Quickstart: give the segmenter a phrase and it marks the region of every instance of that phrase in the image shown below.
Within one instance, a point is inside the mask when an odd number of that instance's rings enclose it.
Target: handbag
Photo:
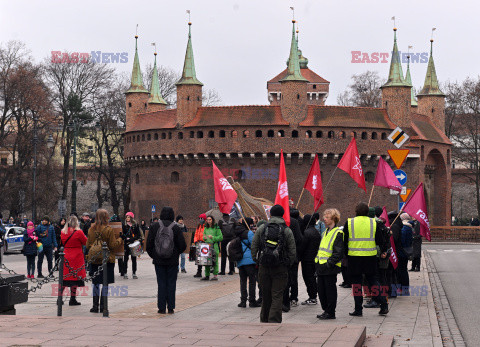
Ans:
[[[193,244],[191,244],[189,251],[189,258],[188,258],[190,262],[191,262],[195,261],[196,257],[196,246]]]

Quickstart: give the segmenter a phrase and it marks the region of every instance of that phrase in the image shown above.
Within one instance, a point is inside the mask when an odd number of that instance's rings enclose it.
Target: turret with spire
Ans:
[[[292,125],[295,126],[303,120],[307,114],[307,88],[308,80],[302,76],[300,69],[299,55],[296,36],[295,38],[295,20],[292,20],[292,34],[290,52],[288,61],[287,74],[280,80],[281,86],[281,99],[280,103],[282,112],[282,117]]]
[[[411,85],[404,80],[400,57],[397,45],[397,39],[396,34],[397,28],[394,28],[394,42],[392,55],[389,73],[387,81],[381,88],[382,94],[382,107],[386,109],[391,120],[397,125],[401,127],[409,127],[411,122]]]
[[[202,106],[202,88],[203,84],[197,79],[196,75],[191,36],[191,21],[189,24],[188,39],[182,76],[176,85],[177,89],[177,123],[182,126],[194,118],[198,108]]]
[[[134,124],[135,119],[138,114],[147,112],[147,104],[149,97],[149,92],[144,88],[142,74],[139,61],[137,45],[138,35],[135,35],[135,52],[132,72],[131,83],[130,88],[125,92],[126,96],[126,131],[128,131]]]
[[[153,112],[165,110],[167,105],[166,101],[163,98],[161,94],[156,61],[157,54],[155,51],[154,56],[154,66],[152,76],[152,81],[150,91],[150,96],[148,104],[148,109]]]
[[[424,85],[421,91],[417,94],[418,100],[418,113],[427,115],[438,128],[445,132],[445,94],[440,89],[436,73],[433,56],[433,38],[430,41],[431,46],[430,53]]]
[[[416,100],[415,93],[412,83],[410,71],[410,55],[408,55],[407,58],[408,59],[407,66],[407,70],[405,78],[405,82],[409,85],[412,86],[411,91],[411,106],[416,109],[415,110],[414,109],[415,113],[418,105]]]

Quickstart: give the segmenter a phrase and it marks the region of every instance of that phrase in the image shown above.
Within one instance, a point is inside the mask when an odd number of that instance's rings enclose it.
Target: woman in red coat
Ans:
[[[83,246],[86,245],[87,238],[79,226],[79,222],[76,216],[70,216],[61,233],[61,239],[64,249],[65,257],[63,273],[64,275],[63,286],[61,289],[63,294],[65,287],[70,287],[71,297],[70,296],[69,306],[74,306],[82,304],[76,300],[77,287],[81,287],[85,286],[84,280],[86,276],[85,265],[83,250]]]

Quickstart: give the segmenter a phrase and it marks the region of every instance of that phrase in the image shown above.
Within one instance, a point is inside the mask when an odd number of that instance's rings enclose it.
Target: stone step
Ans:
[[[362,345],[362,347],[391,347],[393,344],[394,336],[392,335],[367,335]]]

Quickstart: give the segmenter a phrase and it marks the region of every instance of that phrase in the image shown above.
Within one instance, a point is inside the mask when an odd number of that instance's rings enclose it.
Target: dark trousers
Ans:
[[[327,313],[331,315],[335,316],[335,313],[337,301],[337,288],[336,284],[337,280],[337,274],[333,274],[331,275],[318,275],[317,278],[318,293],[322,309]]]
[[[304,280],[309,298],[310,299],[316,299],[317,295],[317,284],[315,278],[315,263],[313,262],[307,262],[303,261],[301,262],[302,272],[302,276]]]
[[[224,273],[225,273],[226,267],[226,263],[228,258],[227,255],[227,247],[228,243],[232,240],[223,240],[220,245],[221,247],[221,272]],[[235,268],[235,263],[231,261],[229,261],[229,272],[234,272]]]
[[[35,269],[35,261],[36,255],[26,255],[27,261],[27,274],[30,275],[34,275]]]
[[[403,258],[399,257],[398,260],[397,274],[398,278],[398,282],[400,285],[402,289],[404,288],[408,288],[409,286],[408,262],[408,258]],[[403,291],[403,289],[401,294],[405,294]]]
[[[412,261],[412,269],[415,270],[420,270],[420,262],[421,258],[419,257],[414,257]]]
[[[125,249],[123,261],[123,270],[122,272],[124,275],[127,274],[128,266],[128,262],[129,256],[131,256],[132,262],[132,270],[133,274],[136,274],[137,268],[137,257],[132,255],[129,247],[126,247]]]
[[[241,299],[242,303],[247,301],[247,278],[249,283],[248,296],[248,301],[251,303],[255,301],[256,295],[256,272],[255,263],[250,265],[246,265],[239,267],[240,285]]]
[[[95,308],[100,306],[100,311],[103,311],[104,305],[104,297],[108,296],[108,293],[109,289],[108,285],[106,286],[98,284],[93,284],[93,288],[92,292],[93,298],[93,307]],[[100,286],[102,286],[101,293],[101,298],[100,295]]]
[[[387,304],[385,295],[387,294],[385,290],[382,290],[380,284],[376,278],[374,274],[365,274],[365,279],[369,286],[369,290],[371,291],[372,297],[375,301],[381,305],[381,308],[386,308]],[[355,311],[362,312],[363,306],[362,278],[362,274],[350,274],[350,276],[352,287],[352,292],[354,297],[355,307]]]
[[[299,264],[295,262],[288,270],[288,280],[287,285],[284,292],[283,303],[284,306],[290,307],[290,301],[293,300],[298,300],[298,268]]]
[[[197,267],[197,273],[201,274],[202,272],[202,267],[203,266],[199,265]]]
[[[158,309],[163,311],[166,310],[167,305],[169,310],[175,309],[175,298],[177,275],[177,271],[178,265],[155,265],[155,270],[157,279],[158,291],[157,305]]]
[[[348,269],[348,267],[343,265],[341,267],[341,271],[343,280],[343,284],[346,285],[350,285],[351,283],[349,276]]]
[[[118,262],[119,272],[122,277],[124,275],[123,271],[124,269],[124,265],[123,258],[118,258]]]
[[[47,247],[43,246],[43,251],[38,253],[37,271],[39,275],[42,274],[42,269],[44,255],[46,257],[48,265],[48,269],[49,273],[51,272],[53,263],[53,247]]]
[[[263,296],[260,317],[260,322],[278,323],[282,323],[282,304],[283,294],[288,281],[288,270],[286,266],[267,267],[260,265],[259,270],[259,281]]]

